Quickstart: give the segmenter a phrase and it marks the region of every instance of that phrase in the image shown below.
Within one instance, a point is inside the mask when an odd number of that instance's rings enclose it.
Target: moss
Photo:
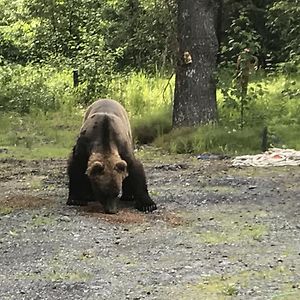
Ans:
[[[52,217],[46,216],[34,215],[31,220],[30,225],[35,226],[33,227],[38,227],[46,225],[50,225],[56,223],[56,220]]]
[[[221,206],[217,205],[215,207],[211,206],[209,211],[204,210],[197,214],[189,213],[182,213],[181,217],[187,221],[182,223],[184,231],[188,233],[188,237],[193,240],[195,239],[202,243],[216,244],[220,244],[238,242],[248,242],[252,243],[257,241],[261,241],[268,233],[269,229],[263,222],[264,218],[268,217],[268,212],[258,209],[252,208],[251,211],[239,211],[237,208],[231,209],[231,206],[227,204],[225,211],[221,211]]]
[[[31,177],[30,181],[27,182],[27,183],[32,191],[33,190],[41,189],[43,185],[43,182],[42,181],[44,177],[32,176],[34,177]]]
[[[197,234],[201,242],[205,243],[214,244],[231,243],[239,241],[244,241],[255,240],[260,241],[267,232],[267,228],[264,225],[249,224],[245,225],[221,226],[217,229],[198,233]]]
[[[197,299],[218,300],[228,299],[232,299],[239,294],[242,289],[247,289],[251,288],[252,282],[255,281],[261,281],[259,280],[270,281],[282,278],[283,274],[287,274],[291,271],[284,269],[284,271],[281,267],[270,269],[264,268],[258,271],[252,271],[250,270],[242,271],[238,273],[230,275],[214,276],[203,277],[199,282],[195,284],[182,287],[178,293],[179,295],[178,299],[185,300]],[[297,298],[277,298],[280,299],[299,299]],[[297,292],[299,291],[294,291],[293,295],[298,295]]]
[[[274,300],[296,300],[300,299],[300,283],[296,284],[290,285],[288,285],[275,294],[271,299]]]
[[[0,153],[0,159],[5,158],[13,158],[33,160],[35,159],[60,158],[67,158],[71,150],[71,146],[69,147],[62,147],[58,145],[57,146],[53,145],[33,145],[31,149],[24,147],[20,146],[14,147],[16,146],[6,146],[7,150],[7,152]]]
[[[0,216],[3,215],[7,215],[11,213],[12,211],[13,213],[13,209],[10,207],[0,207]]]
[[[54,270],[53,271],[48,273],[44,275],[43,276],[44,279],[52,281],[63,281],[80,282],[84,282],[89,280],[93,277],[92,276],[90,273],[86,272],[78,272],[74,271],[70,272],[58,272]]]

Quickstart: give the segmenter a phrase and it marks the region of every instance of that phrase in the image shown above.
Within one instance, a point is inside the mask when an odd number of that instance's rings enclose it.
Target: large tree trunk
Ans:
[[[216,93],[216,85],[215,78],[216,64],[218,49],[218,41],[217,34],[222,0],[178,0],[178,36],[179,50],[177,68],[173,112],[173,127],[186,126],[192,126],[206,123],[216,120],[217,116]]]

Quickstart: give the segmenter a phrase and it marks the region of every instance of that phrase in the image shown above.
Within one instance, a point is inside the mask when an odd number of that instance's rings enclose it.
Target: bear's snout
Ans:
[[[118,212],[117,201],[118,203],[118,198],[114,198],[109,200],[104,204],[103,203],[104,212],[110,214],[114,214]]]

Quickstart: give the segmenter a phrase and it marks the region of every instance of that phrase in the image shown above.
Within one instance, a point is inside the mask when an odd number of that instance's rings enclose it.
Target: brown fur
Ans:
[[[116,153],[111,153],[104,155],[100,153],[92,153],[88,161],[87,169],[86,173],[92,184],[102,189],[104,195],[109,194],[115,194],[117,197],[122,188],[122,183],[124,179],[128,176],[127,167],[127,163]],[[118,165],[122,165],[125,169],[118,168]]]
[[[77,142],[73,149],[73,153],[69,161],[68,168],[68,173],[70,178],[69,191],[69,198],[67,204],[82,205],[86,204],[90,197],[85,195],[93,194],[94,200],[99,201],[103,204],[105,211],[112,213],[116,212],[116,200],[121,191],[123,191],[122,200],[135,200],[135,207],[143,211],[151,211],[156,209],[156,205],[151,199],[148,193],[145,176],[142,164],[134,158],[131,130],[127,114],[125,110],[117,101],[105,99],[96,101],[87,109]]]

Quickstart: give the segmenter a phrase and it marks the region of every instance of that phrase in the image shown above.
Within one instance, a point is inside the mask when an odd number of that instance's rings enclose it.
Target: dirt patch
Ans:
[[[139,224],[155,222],[161,221],[171,226],[176,226],[183,225],[185,221],[181,216],[174,212],[161,211],[158,215],[156,212],[147,214],[142,213],[132,208],[120,208],[117,214],[105,214],[101,204],[93,203],[88,203],[90,205],[78,208],[78,210],[82,215],[100,219],[109,223],[114,224]]]
[[[105,221],[112,224],[140,224],[145,222],[146,220],[146,215],[141,213],[137,211],[126,209],[120,209],[118,213],[116,214],[105,214],[103,209],[101,205],[95,204],[94,203],[87,206],[79,208],[78,209],[82,214],[82,215],[91,217],[99,219],[103,221]]]
[[[257,299],[300,299],[300,227],[299,223],[300,207],[300,167],[265,168],[232,168],[229,161],[198,160],[187,156],[158,156],[152,160],[150,154],[145,161],[150,193],[158,205],[158,210],[149,214],[143,214],[134,209],[132,203],[121,204],[118,215],[105,215],[100,205],[94,203],[82,208],[66,206],[67,190],[66,164],[65,160],[51,160],[31,161],[8,159],[1,161],[0,186],[0,251],[1,263],[0,286],[0,299],[87,299],[91,300],[112,299],[156,299],[160,300],[179,299]]]
[[[15,195],[13,196],[9,196],[5,198],[0,198],[0,214],[2,210],[3,211],[11,212],[15,210],[28,209],[35,209],[43,207],[49,207],[54,205],[55,204],[54,199],[46,198],[42,198],[37,196],[29,195]]]

